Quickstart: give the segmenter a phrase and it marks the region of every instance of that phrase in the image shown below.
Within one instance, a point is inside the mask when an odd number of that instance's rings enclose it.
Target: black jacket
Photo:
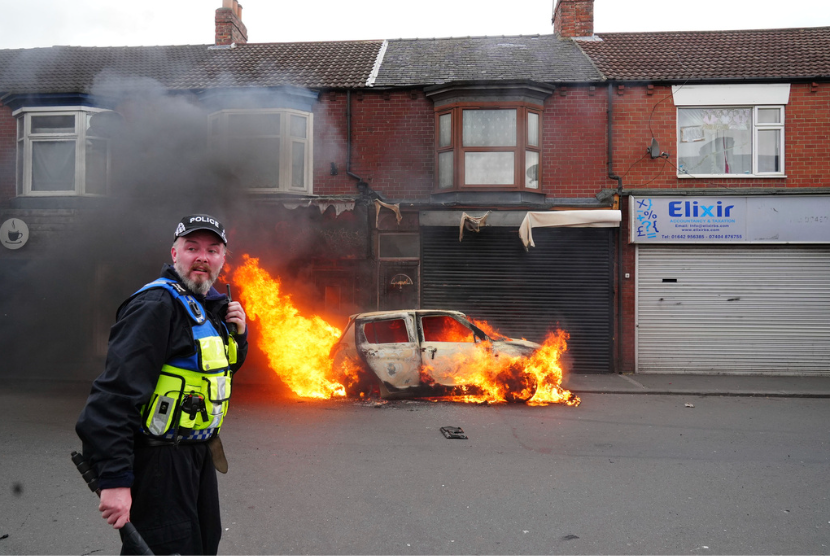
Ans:
[[[140,429],[140,407],[148,402],[155,388],[162,366],[173,357],[194,355],[196,349],[189,318],[184,308],[164,288],[152,288],[127,300],[118,310],[116,324],[111,328],[105,370],[93,383],[91,393],[76,425],[76,431],[83,443],[84,456],[97,471],[101,488],[130,487],[133,481],[133,463],[134,437],[144,434]],[[227,313],[228,297],[212,288],[205,297],[193,294],[204,306],[215,327],[224,335],[225,329],[220,323]],[[236,372],[243,363],[247,354],[247,334],[235,336],[238,346],[238,359],[231,369]],[[162,269],[161,277],[179,281],[179,277],[169,264]]]

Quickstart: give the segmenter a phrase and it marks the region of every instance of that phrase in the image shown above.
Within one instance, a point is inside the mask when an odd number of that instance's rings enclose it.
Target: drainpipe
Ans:
[[[617,356],[615,370],[620,375],[622,368],[623,348],[622,348],[623,318],[622,290],[623,282],[623,274],[622,269],[623,265],[622,252],[622,222],[617,232],[617,340],[616,345]],[[623,183],[622,178],[614,173],[613,164],[613,82],[609,82],[608,91],[607,125],[608,159],[607,163],[608,169],[608,177],[617,181],[617,191],[618,201],[621,209],[622,201]]]
[[[357,180],[358,180],[356,185],[361,194],[364,195],[367,193],[368,183],[360,177],[351,172],[351,156],[352,152],[351,143],[351,126],[352,122],[351,109],[351,91],[347,89],[347,168],[347,175]]]

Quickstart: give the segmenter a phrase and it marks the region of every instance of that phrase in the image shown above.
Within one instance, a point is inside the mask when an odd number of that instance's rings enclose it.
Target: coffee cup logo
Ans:
[[[28,227],[22,220],[13,218],[4,222],[0,227],[0,242],[5,247],[9,249],[17,249],[23,246],[28,239]]]

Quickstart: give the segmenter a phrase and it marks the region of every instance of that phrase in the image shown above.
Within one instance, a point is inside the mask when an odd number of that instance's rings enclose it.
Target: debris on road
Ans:
[[[441,427],[440,429],[443,435],[448,439],[465,439],[469,438],[464,434],[464,430],[459,427],[445,426],[447,427]]]

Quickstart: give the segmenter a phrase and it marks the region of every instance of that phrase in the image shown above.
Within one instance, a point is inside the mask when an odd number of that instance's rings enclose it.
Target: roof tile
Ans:
[[[715,31],[639,33],[611,33],[598,35],[599,40],[579,40],[575,41],[607,79],[620,80],[706,80],[789,79],[830,77],[830,27],[762,30]]]

